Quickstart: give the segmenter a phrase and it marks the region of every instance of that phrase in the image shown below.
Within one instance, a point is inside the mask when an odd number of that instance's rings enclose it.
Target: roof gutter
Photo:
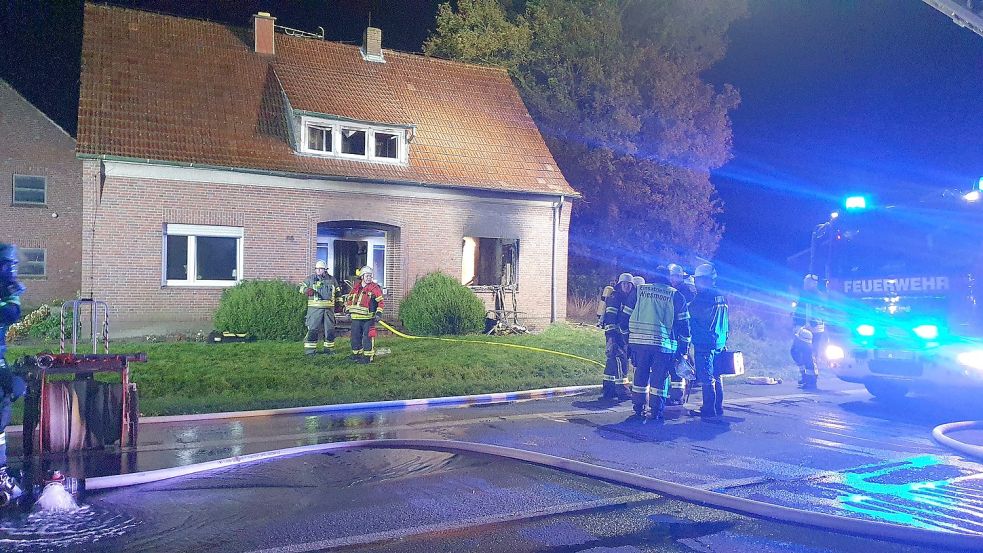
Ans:
[[[357,177],[338,175],[316,175],[305,173],[297,173],[249,168],[234,168],[216,165],[132,157],[112,155],[83,153],[79,152],[75,155],[80,159],[88,159],[188,168],[217,170],[278,177],[317,180],[333,179],[359,183],[377,183],[463,191],[477,191],[501,194],[513,194],[550,199],[561,198],[565,196],[581,197],[580,193],[559,192],[555,193],[514,190],[506,190],[488,187],[449,185],[416,181]]]

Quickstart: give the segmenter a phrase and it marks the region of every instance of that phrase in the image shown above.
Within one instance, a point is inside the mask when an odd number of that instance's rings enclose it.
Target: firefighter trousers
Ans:
[[[722,402],[723,397],[722,377],[716,374],[714,367],[714,359],[723,349],[711,349],[695,348],[695,368],[697,379],[701,385],[703,402],[700,411],[701,416],[719,416],[723,414]]]
[[[357,319],[353,318],[351,321],[351,341],[352,351],[354,355],[364,355],[371,360],[375,355],[373,331],[375,326],[375,319]]]
[[[619,334],[607,336],[606,341],[606,360],[604,372],[602,379],[603,398],[623,398],[627,395],[629,383],[628,372],[628,351],[625,338]]]
[[[661,347],[652,345],[640,345],[634,344],[629,347],[635,370],[631,391],[633,406],[635,412],[640,415],[647,403],[653,418],[662,418],[667,394],[666,383],[672,360],[673,354],[663,352]]]
[[[323,345],[326,352],[332,352],[335,345],[335,314],[333,308],[322,308],[308,307],[305,323],[308,330],[304,343],[304,349],[306,354],[312,355],[316,353],[318,345],[319,338],[323,337]]]

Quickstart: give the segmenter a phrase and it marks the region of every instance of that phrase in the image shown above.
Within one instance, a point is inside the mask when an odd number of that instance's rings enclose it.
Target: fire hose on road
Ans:
[[[983,430],[983,421],[963,421],[943,424],[938,426],[933,429],[932,434],[933,438],[940,444],[967,456],[972,457],[978,460],[983,460],[983,446],[970,444],[957,440],[947,435],[948,433],[973,429],[979,429]]]
[[[816,512],[777,505],[701,489],[651,477],[542,453],[501,446],[460,441],[423,439],[380,439],[330,443],[296,447],[227,458],[209,462],[139,473],[93,478],[87,479],[87,489],[92,490],[114,488],[153,482],[241,464],[326,451],[364,448],[413,449],[443,451],[453,453],[474,453],[525,462],[647,491],[742,515],[879,540],[908,543],[937,548],[961,549],[975,551],[983,551],[983,535],[938,531]]]

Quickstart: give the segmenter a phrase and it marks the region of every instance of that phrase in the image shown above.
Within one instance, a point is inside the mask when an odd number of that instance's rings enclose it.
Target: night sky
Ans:
[[[716,85],[731,83],[741,91],[742,105],[733,113],[734,159],[713,176],[726,207],[722,219],[728,228],[718,257],[734,265],[780,267],[787,256],[807,246],[809,228],[822,221],[846,193],[864,191],[887,197],[916,195],[927,189],[968,188],[983,175],[983,39],[918,0],[750,0],[750,14],[731,28],[728,56],[705,76]],[[81,35],[81,2],[0,0],[0,75],[71,133],[75,132]],[[435,24],[436,0],[182,0],[133,0],[108,3],[249,27],[256,11],[270,11],[282,25],[313,31],[325,26],[327,40],[358,43],[371,11],[373,25],[382,28],[384,47],[417,52]]]

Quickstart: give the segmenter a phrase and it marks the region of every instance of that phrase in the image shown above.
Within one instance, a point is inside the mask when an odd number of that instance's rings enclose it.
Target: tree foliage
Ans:
[[[746,0],[715,0],[711,3],[685,0],[458,0],[456,10],[446,3],[439,8],[436,30],[423,47],[428,55],[507,68],[569,182],[584,196],[574,207],[571,231],[571,273],[594,271],[610,273],[621,268],[649,270],[658,262],[713,255],[724,228],[714,219],[721,209],[709,173],[729,160],[732,136],[728,113],[740,103],[737,91],[728,85],[718,90],[701,79],[701,74],[724,56],[726,49],[725,33],[733,21],[747,13]]]

